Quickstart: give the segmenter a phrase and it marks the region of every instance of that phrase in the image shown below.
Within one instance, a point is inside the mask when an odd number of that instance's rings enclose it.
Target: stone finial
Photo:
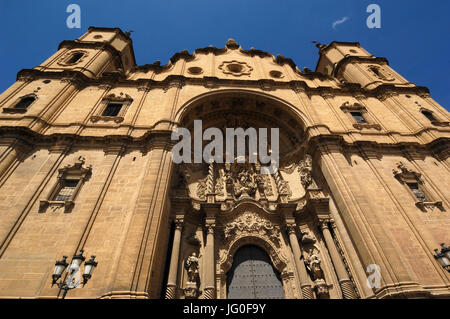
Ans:
[[[319,43],[321,42],[316,41],[312,41],[312,43],[314,43],[319,50],[324,49],[322,48],[326,47],[326,45]]]
[[[231,38],[226,42],[226,47],[232,49],[237,49],[239,46],[235,40]]]

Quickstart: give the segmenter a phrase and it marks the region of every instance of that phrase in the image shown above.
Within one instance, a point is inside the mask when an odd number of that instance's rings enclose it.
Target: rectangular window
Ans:
[[[55,201],[67,201],[71,199],[74,193],[75,189],[78,184],[79,180],[64,180],[63,184],[57,195],[55,199]]]
[[[419,201],[426,201],[426,197],[422,190],[420,188],[418,184],[419,183],[407,183],[408,186],[415,196]]]
[[[367,122],[363,116],[361,112],[350,112],[350,113],[356,122],[360,124],[364,124],[367,123]]]
[[[31,96],[27,96],[29,97],[23,97],[14,107],[14,108],[21,109],[25,109],[29,106],[34,102],[36,98]]]
[[[436,119],[433,114],[432,112],[428,111],[422,111],[422,114],[431,122],[436,121]]]
[[[123,105],[122,103],[109,103],[105,109],[102,115],[104,116],[108,116],[113,117],[118,116],[119,113]]]

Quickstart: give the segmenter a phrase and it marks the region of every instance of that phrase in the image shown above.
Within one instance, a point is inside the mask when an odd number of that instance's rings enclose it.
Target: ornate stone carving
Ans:
[[[236,60],[232,60],[230,61],[224,61],[219,67],[220,70],[225,74],[229,74],[235,76],[237,76],[250,75],[253,70],[254,69],[245,62],[241,62]]]
[[[250,212],[245,212],[233,221],[225,225],[223,230],[225,242],[231,242],[235,236],[240,235],[238,236],[256,234],[264,236],[268,239],[278,247],[280,246],[280,230],[279,226],[273,224],[267,219],[262,218],[258,214]]]
[[[302,239],[301,239],[303,244],[312,244],[317,241],[316,240],[311,233],[312,232],[307,231],[303,232],[302,233]]]
[[[394,81],[395,79],[391,72],[390,72],[383,67],[378,65],[369,65],[367,68],[368,72],[369,71],[375,76],[380,79],[384,81]]]
[[[314,182],[312,176],[311,177],[312,165],[312,157],[309,155],[305,155],[305,156],[304,160],[300,161],[299,165],[298,166],[298,170],[300,177],[301,182],[305,190],[309,188],[311,187],[309,186],[314,186]]]
[[[366,129],[375,129],[380,131],[381,130],[381,126],[379,124],[361,123],[356,123],[352,126],[359,130]]]
[[[200,179],[197,184],[197,195],[200,200],[206,200],[207,188],[207,177]]]
[[[196,252],[194,252],[186,259],[185,263],[185,267],[187,272],[188,278],[188,282],[190,282],[197,283],[199,276],[198,267],[198,263],[199,261]]]
[[[253,197],[256,191],[257,186],[254,180],[255,176],[255,174],[249,170],[245,168],[241,168],[241,169],[237,175],[237,179],[234,183],[234,193],[237,198],[250,196]]]
[[[345,112],[356,111],[366,111],[366,108],[362,105],[358,103],[349,104],[351,103],[348,101],[346,101],[340,106],[341,110]]]
[[[328,299],[329,297],[329,288],[325,281],[326,280],[317,279],[319,280],[314,281],[314,287],[316,291],[316,293],[320,300],[321,299]]]
[[[306,263],[309,270],[314,281],[320,279],[324,279],[324,274],[321,265],[321,260],[318,254],[311,248],[308,252],[308,256],[306,260]]]
[[[396,163],[397,169],[393,169],[392,171],[394,175],[398,180],[402,182],[406,182],[408,180],[412,180],[416,181],[421,182],[421,174],[412,170],[409,169],[401,162]]]
[[[218,178],[216,180],[215,187],[215,191],[216,195],[221,196],[225,195],[224,194],[225,182],[224,172],[223,169],[220,169]]]
[[[185,285],[184,292],[186,299],[196,299],[199,294],[198,286],[199,280],[199,260],[195,251],[189,256],[187,257],[184,264],[187,274],[187,281]]]
[[[275,90],[275,82],[272,80],[260,80],[259,83],[262,90],[266,91],[270,91]]]
[[[321,264],[321,259],[318,254],[319,252],[317,248],[312,248],[308,250],[308,255],[305,261],[308,270],[314,283],[314,287],[316,291],[317,296],[321,299],[329,298],[329,289],[325,279],[324,273]]]

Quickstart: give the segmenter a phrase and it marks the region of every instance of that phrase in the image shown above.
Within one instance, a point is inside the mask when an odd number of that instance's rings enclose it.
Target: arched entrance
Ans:
[[[228,299],[284,299],[285,297],[281,279],[275,268],[273,267],[268,254],[260,247],[253,245],[246,245],[238,249],[234,256],[232,266],[227,275],[227,295]]]

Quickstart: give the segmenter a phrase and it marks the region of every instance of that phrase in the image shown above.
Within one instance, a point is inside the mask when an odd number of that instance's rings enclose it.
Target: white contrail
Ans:
[[[334,22],[333,21],[332,28],[335,29],[336,29],[336,26],[345,22],[349,19],[346,15],[345,17],[344,17],[341,19]]]

